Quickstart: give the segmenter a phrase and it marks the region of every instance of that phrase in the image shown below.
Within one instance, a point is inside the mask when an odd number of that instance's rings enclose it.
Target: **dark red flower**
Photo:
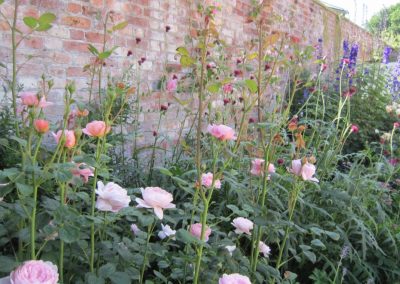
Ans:
[[[132,55],[133,53],[130,49],[127,53],[127,55],[128,57]]]
[[[254,123],[255,121],[255,119],[253,118],[249,118],[249,123]]]
[[[242,76],[242,74],[243,74],[241,70],[234,70],[234,76],[237,77]]]
[[[171,28],[168,24],[165,28],[166,32],[169,32]]]
[[[277,161],[278,165],[283,165],[284,163],[284,159],[283,158],[279,158]]]
[[[135,41],[136,39],[136,44],[139,44],[141,42],[141,38],[137,37],[136,37]]]
[[[230,101],[230,99],[226,98],[223,99],[224,105],[227,105]]]
[[[165,111],[169,108],[167,107],[169,106],[165,105],[162,104],[160,108],[162,112],[163,111]]]

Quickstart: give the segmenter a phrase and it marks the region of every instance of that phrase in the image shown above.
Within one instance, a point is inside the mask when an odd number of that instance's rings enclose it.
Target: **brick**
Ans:
[[[88,45],[87,43],[72,41],[64,41],[63,44],[63,49],[68,52],[70,51],[83,52],[88,52],[88,48],[87,50]]]
[[[82,67],[69,67],[67,70],[67,76],[70,77],[82,77],[87,76],[87,73],[84,72]]]
[[[84,39],[84,35],[85,35],[83,31],[77,30],[72,30],[71,28],[70,33],[70,38],[74,40],[82,40]]]
[[[32,38],[25,39],[23,42],[24,46],[29,48],[36,49],[42,49],[44,46],[43,40],[42,38],[34,37],[30,37]]]
[[[85,35],[86,40],[91,43],[103,43],[104,37],[104,35],[100,33],[94,32],[86,32]],[[109,38],[108,35],[107,38]]]
[[[82,6],[78,4],[74,3],[68,3],[67,10],[68,12],[76,14],[79,13],[83,12],[82,11]]]
[[[89,29],[91,25],[91,20],[90,20],[86,18],[74,16],[67,16],[62,19],[62,24],[64,24],[64,25],[76,28],[85,29]]]

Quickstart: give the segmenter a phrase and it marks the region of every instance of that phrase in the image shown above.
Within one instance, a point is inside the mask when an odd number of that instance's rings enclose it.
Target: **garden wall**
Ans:
[[[152,94],[145,99],[147,109],[159,109],[159,99],[167,101],[166,95],[157,92],[158,81],[168,66],[179,73],[179,67],[175,52],[177,47],[184,44],[184,36],[190,33],[190,21],[196,20],[193,1],[185,0],[85,0],[79,1],[51,0],[21,0],[20,16],[36,16],[45,11],[51,11],[57,15],[56,23],[50,31],[45,33],[35,33],[28,40],[24,40],[19,52],[22,56],[31,55],[35,57],[21,68],[20,79],[26,90],[36,88],[38,79],[44,72],[54,79],[55,85],[53,91],[48,99],[56,104],[48,109],[49,115],[56,117],[62,113],[62,98],[64,85],[67,80],[76,80],[80,95],[87,98],[88,74],[81,68],[92,59],[86,47],[90,43],[100,48],[103,38],[101,21],[107,11],[113,11],[113,18],[116,23],[126,19],[130,23],[124,30],[117,32],[110,44],[121,46],[107,63],[106,72],[121,73],[121,69],[135,63],[142,57],[146,59],[140,68],[142,91],[150,90]],[[323,39],[324,53],[331,61],[341,54],[341,41],[346,39],[360,44],[361,58],[368,59],[375,42],[369,33],[346,19],[342,19],[332,11],[313,0],[267,0],[270,14],[270,31],[285,31],[292,35],[301,37],[304,44],[316,44],[319,38]],[[254,24],[245,24],[251,0],[222,0],[222,12],[217,16],[222,38],[231,46],[238,50],[255,34]],[[6,22],[0,20],[0,57],[2,62],[10,62],[10,35]],[[145,111],[140,118],[144,129],[151,137],[152,130],[157,121],[157,114]],[[176,113],[171,111],[169,119],[164,121],[163,129],[173,132],[177,125]],[[1,9],[11,19],[13,1],[6,0]],[[26,59],[20,55],[18,59],[21,65]],[[23,25],[21,20],[21,30],[26,30]],[[132,51],[132,55],[127,57],[128,51]],[[171,29],[166,33],[166,25]]]

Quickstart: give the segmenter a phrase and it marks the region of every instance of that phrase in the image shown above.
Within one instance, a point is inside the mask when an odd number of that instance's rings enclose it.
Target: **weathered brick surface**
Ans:
[[[116,33],[108,44],[120,47],[108,62],[104,72],[116,74],[142,57],[147,58],[141,67],[142,91],[154,92],[158,81],[165,72],[166,67],[176,72],[181,71],[175,55],[175,49],[184,43],[184,36],[195,31],[189,27],[192,22],[197,20],[192,1],[184,0],[46,0],[23,0],[20,7],[20,16],[37,16],[46,11],[51,11],[57,15],[57,19],[52,29],[45,33],[35,33],[21,44],[19,63],[23,63],[23,55],[32,55],[36,56],[29,63],[21,68],[20,79],[26,89],[35,89],[37,85],[36,80],[45,72],[54,79],[55,87],[49,98],[55,105],[48,113],[55,116],[61,114],[63,86],[67,80],[76,80],[80,96],[87,98],[87,84],[90,74],[83,72],[82,67],[93,59],[87,49],[88,42],[100,48],[103,36],[103,27],[101,19],[110,11],[115,22],[126,20],[129,24],[125,29]],[[337,15],[314,0],[266,0],[271,13],[266,20],[270,23],[269,31],[284,31],[303,39],[303,43],[314,45],[321,37],[324,41],[324,54],[333,59],[340,54],[341,42],[344,38],[361,45],[361,54],[363,58],[367,57],[376,44],[370,34],[356,25],[345,19],[340,19]],[[230,50],[234,53],[243,48],[256,32],[254,24],[245,24],[250,7],[250,0],[222,0],[222,11],[217,17],[222,39],[231,46]],[[153,141],[152,133],[158,121],[158,113],[152,112],[159,107],[159,101],[174,101],[165,94],[155,93],[143,99],[144,109],[153,111],[141,114],[144,140]],[[7,30],[7,23],[0,19],[0,60],[5,61],[10,67],[10,34]],[[172,106],[163,127],[170,136],[171,140],[175,139],[174,130],[181,124],[176,118],[177,107]],[[0,8],[4,14],[11,18],[13,13],[12,1],[6,1]],[[281,15],[282,21],[276,21],[272,14]],[[21,31],[28,31],[20,20],[19,24]],[[129,50],[133,52],[130,57],[125,56]],[[165,28],[168,24],[170,28],[168,34]]]

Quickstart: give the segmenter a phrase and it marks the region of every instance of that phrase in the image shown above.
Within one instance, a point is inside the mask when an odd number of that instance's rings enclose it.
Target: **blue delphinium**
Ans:
[[[387,64],[391,61],[390,60],[389,58],[392,50],[390,47],[386,46],[384,49],[383,54],[382,62],[383,64]]]

